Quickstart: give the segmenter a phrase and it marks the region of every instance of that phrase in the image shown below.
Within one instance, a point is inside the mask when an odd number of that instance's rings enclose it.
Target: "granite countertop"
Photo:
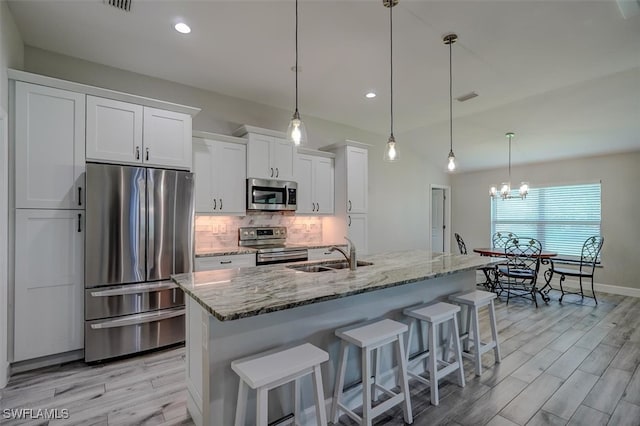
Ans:
[[[257,249],[235,245],[225,246],[213,249],[206,249],[206,251],[201,251],[195,254],[195,258],[205,257],[209,257],[242,254],[249,254],[256,253]],[[328,248],[332,246],[347,247],[346,243],[333,244],[321,243],[291,243],[286,245],[289,247],[297,247],[311,249],[324,248]]]
[[[234,320],[363,293],[435,278],[461,271],[473,270],[479,267],[499,263],[497,259],[475,255],[448,254],[423,250],[412,250],[369,256],[364,256],[361,260],[373,262],[373,265],[360,267],[354,272],[347,269],[314,273],[296,271],[281,265],[274,265],[198,272],[171,276],[182,289],[205,309],[220,321]],[[324,263],[320,261],[304,263]]]

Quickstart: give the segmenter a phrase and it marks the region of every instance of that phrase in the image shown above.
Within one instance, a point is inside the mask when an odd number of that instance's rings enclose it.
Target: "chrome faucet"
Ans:
[[[350,270],[354,271],[357,269],[356,248],[353,242],[348,237],[344,237],[350,244],[349,251],[349,255],[345,250],[340,248],[336,246],[329,247],[329,252],[338,251],[345,257],[348,263]]]

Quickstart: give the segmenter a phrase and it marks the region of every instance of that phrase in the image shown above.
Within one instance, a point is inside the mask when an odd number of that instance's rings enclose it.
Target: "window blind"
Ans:
[[[554,186],[530,189],[526,199],[522,200],[518,198],[509,200],[503,200],[498,197],[491,201],[492,234],[496,232],[512,232],[521,237],[532,237],[541,241],[544,250],[557,252],[560,257],[580,257],[583,243],[589,236],[600,235],[601,227],[601,183],[573,185]],[[512,194],[517,196],[517,187]]]

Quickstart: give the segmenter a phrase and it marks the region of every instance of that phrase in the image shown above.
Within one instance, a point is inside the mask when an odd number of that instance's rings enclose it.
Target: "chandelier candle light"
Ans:
[[[521,182],[518,196],[512,196],[511,193],[511,143],[514,133],[510,132],[505,134],[509,141],[509,181],[501,184],[500,192],[498,193],[497,186],[492,186],[490,189],[490,197],[495,198],[499,195],[503,200],[517,198],[525,199],[527,195],[529,190],[529,186],[527,182]]]
[[[383,5],[389,9],[390,23],[390,134],[384,156],[384,161],[389,162],[396,162],[399,160],[399,156],[393,132],[393,22],[392,13],[393,7],[397,5],[399,0],[383,0]]]
[[[298,0],[296,0],[295,5],[295,66],[293,71],[295,72],[295,111],[287,129],[287,139],[296,146],[306,145],[307,141],[307,135],[305,126],[300,117],[298,106],[298,76],[299,72],[298,59]]]
[[[452,45],[457,41],[458,37],[455,33],[451,33],[444,36],[443,40],[445,45],[449,45],[449,78],[450,112],[450,151],[448,157],[448,171],[453,172],[456,167],[455,160],[455,156],[452,147],[453,143],[452,130],[453,129],[452,122]]]

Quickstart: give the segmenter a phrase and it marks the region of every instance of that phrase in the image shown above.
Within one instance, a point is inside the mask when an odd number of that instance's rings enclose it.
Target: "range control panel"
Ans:
[[[239,230],[239,241],[252,241],[261,240],[286,239],[287,233],[286,227],[240,227]]]

